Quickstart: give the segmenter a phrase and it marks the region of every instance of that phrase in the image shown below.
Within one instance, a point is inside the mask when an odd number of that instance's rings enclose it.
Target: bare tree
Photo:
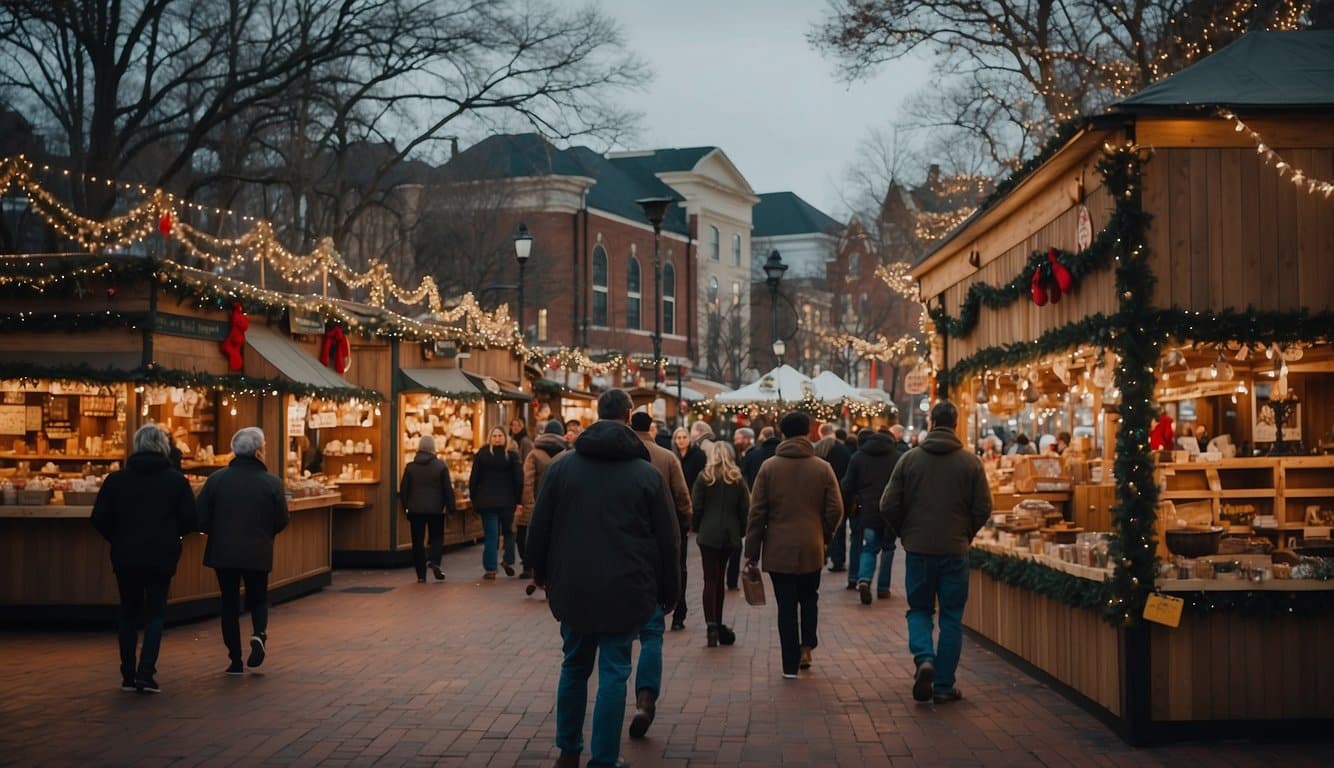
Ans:
[[[1307,0],[920,0],[831,0],[829,15],[808,35],[813,46],[838,60],[844,78],[862,78],[883,64],[909,55],[934,56],[939,75],[915,109],[916,125],[973,137],[1002,170],[1039,148],[1054,124],[1092,112],[1184,66],[1252,29],[1294,29],[1321,17]]]
[[[486,120],[515,115],[547,135],[564,138],[588,133],[614,139],[633,124],[633,117],[607,105],[608,91],[645,83],[644,64],[626,52],[617,26],[595,8],[567,11],[540,0],[235,0],[214,3],[191,0],[12,0],[0,6],[0,94],[58,137],[72,169],[90,177],[134,179],[195,197],[207,190],[216,205],[250,202],[252,213],[287,215],[298,229],[292,240],[331,234],[339,246],[365,211],[386,206],[396,167],[454,128],[483,128]],[[116,188],[89,181],[75,191],[74,209],[88,216],[105,216],[117,205]],[[351,168],[366,145],[389,147],[352,182]]]

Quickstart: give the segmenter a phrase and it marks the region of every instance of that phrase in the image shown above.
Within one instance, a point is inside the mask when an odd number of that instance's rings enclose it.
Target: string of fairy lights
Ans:
[[[1321,195],[1328,200],[1334,193],[1334,182],[1313,177],[1278,154],[1261,135],[1241,120],[1237,115],[1226,109],[1220,109],[1218,114],[1221,118],[1233,122],[1235,132],[1246,134],[1255,145],[1257,153],[1267,165],[1273,166],[1280,178],[1286,177],[1292,184],[1312,195]]]

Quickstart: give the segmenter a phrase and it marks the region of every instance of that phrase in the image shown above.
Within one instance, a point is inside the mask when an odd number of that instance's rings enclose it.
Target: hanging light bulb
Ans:
[[[237,414],[237,409],[233,406],[230,410],[230,415],[232,416],[236,416]]]
[[[1278,346],[1275,342],[1267,348],[1265,353],[1266,359],[1272,360],[1278,352]]]
[[[1247,385],[1245,381],[1241,381],[1238,386],[1237,391],[1238,394],[1248,394],[1248,389]]]
[[[986,384],[986,376],[984,375],[979,386],[976,398],[978,402],[987,402],[990,396]]]

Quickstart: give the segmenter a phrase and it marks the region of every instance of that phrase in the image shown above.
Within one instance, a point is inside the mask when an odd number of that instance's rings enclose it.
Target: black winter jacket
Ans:
[[[848,468],[852,453],[846,444],[833,437],[822,439],[815,447],[815,452],[831,465],[837,478],[841,481]]]
[[[486,445],[475,454],[469,480],[470,498],[474,511],[491,510],[513,510],[521,503],[523,478],[521,461],[517,453]]]
[[[113,570],[120,572],[144,572],[167,578],[175,574],[181,551],[181,537],[197,528],[195,499],[189,483],[181,473],[173,468],[167,456],[154,452],[139,452],[130,456],[124,469],[110,474],[97,495],[90,521],[110,544]]]
[[[544,474],[527,535],[527,562],[533,568],[536,582],[548,587],[549,606],[554,617],[578,632],[624,633],[635,629],[653,613],[656,605],[673,606],[679,593],[679,524],[660,473],[649,461],[647,447],[624,423],[605,420],[594,423],[578,437],[573,448],[553,461]]]
[[[200,530],[208,536],[204,557],[204,564],[215,569],[234,569],[268,572],[273,568],[273,538],[288,525],[290,519],[282,480],[268,472],[263,462],[252,456],[236,456],[229,466],[210,475],[198,497]]]
[[[741,468],[745,477],[748,487],[753,488],[755,480],[759,472],[761,464],[767,459],[772,457],[782,440],[776,436],[768,439],[752,448],[742,459]]]
[[[883,533],[886,527],[886,520],[880,509],[880,499],[897,463],[900,453],[889,434],[871,433],[850,460],[847,471],[841,482],[841,488],[849,519],[857,518],[859,528],[868,528]]]
[[[693,488],[695,480],[708,463],[706,453],[697,445],[691,442],[688,446],[684,456],[673,446],[671,450],[676,458],[680,461],[687,488]]]
[[[453,515],[456,510],[453,486],[447,467],[434,453],[419,450],[411,463],[405,467],[399,489],[399,498],[405,514],[425,514],[436,515],[444,513]]]

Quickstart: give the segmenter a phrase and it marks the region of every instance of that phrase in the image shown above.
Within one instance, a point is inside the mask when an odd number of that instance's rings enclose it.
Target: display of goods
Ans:
[[[17,503],[21,505],[36,506],[47,505],[52,495],[52,490],[45,488],[25,488],[17,491]]]
[[[1185,557],[1198,557],[1217,554],[1224,530],[1221,526],[1192,526],[1183,528],[1169,529],[1165,532],[1166,546],[1171,553]]]

